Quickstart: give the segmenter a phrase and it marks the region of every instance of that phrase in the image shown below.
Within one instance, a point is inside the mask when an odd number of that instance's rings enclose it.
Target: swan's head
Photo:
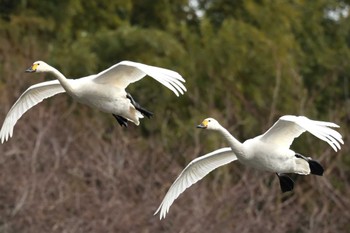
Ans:
[[[47,72],[52,71],[52,67],[50,66],[46,63],[42,61],[37,61],[35,62],[34,62],[32,66],[28,68],[25,72],[33,73],[34,72]]]
[[[201,124],[196,127],[198,128],[205,129],[216,130],[220,128],[221,126],[218,121],[213,118],[207,118],[203,120]]]

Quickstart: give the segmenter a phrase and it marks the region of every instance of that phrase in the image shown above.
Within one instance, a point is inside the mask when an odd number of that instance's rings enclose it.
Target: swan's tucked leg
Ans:
[[[112,114],[116,119],[118,122],[122,127],[125,126],[123,127],[128,127],[128,122],[127,124],[128,120],[127,119],[123,117],[118,115]]]
[[[311,169],[311,174],[322,176],[324,171],[324,169],[321,164],[314,160],[313,161],[311,157],[307,157],[302,155],[298,153],[297,153],[294,155],[298,158],[299,158],[303,159],[309,163],[310,171]]]
[[[141,105],[137,103],[129,93],[128,92],[126,97],[129,99],[130,99],[131,103],[135,108],[137,110],[140,112],[141,112],[141,114],[149,118],[153,116],[153,113],[140,106]]]
[[[278,177],[280,182],[280,186],[283,193],[285,192],[292,191],[294,187],[294,182],[290,177],[285,174],[280,173],[276,173],[276,174]]]

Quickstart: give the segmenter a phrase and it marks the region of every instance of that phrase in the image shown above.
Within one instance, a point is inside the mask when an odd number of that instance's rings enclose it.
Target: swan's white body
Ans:
[[[130,99],[127,98],[125,89],[128,85],[137,81],[148,75],[162,84],[171,90],[178,96],[186,91],[186,89],[182,82],[186,82],[177,72],[166,69],[129,61],[123,61],[95,75],[92,75],[78,79],[66,79],[64,75],[54,68],[42,61],[36,61],[28,71],[31,72],[48,72],[53,74],[58,80],[44,82],[29,87],[20,97],[7,114],[0,132],[0,138],[2,143],[12,137],[14,127],[18,119],[28,110],[32,107],[45,99],[60,93],[65,92],[79,102],[100,110],[104,112],[119,115],[139,126],[139,119],[144,117],[131,103]]]
[[[302,116],[294,116],[288,115],[282,117],[264,134],[248,140],[242,144],[236,139],[214,119],[211,118],[205,119],[199,127],[219,131],[227,140],[231,147],[222,148],[195,159],[184,169],[172,185],[168,191],[159,207],[155,213],[160,212],[160,219],[164,218],[168,212],[170,207],[177,197],[189,187],[200,180],[210,172],[219,167],[236,160],[240,161],[241,163],[263,171],[267,171],[277,173],[295,173],[303,175],[310,175],[310,170],[309,163],[304,159],[296,157],[296,153],[289,148],[295,138],[299,136],[304,132],[307,131],[320,139],[325,141],[336,151],[341,148],[339,143],[343,144],[342,136],[336,131],[328,127],[340,127],[330,122],[314,121]]]

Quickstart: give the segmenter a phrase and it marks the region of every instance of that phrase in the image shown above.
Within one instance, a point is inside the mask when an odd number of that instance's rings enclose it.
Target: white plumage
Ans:
[[[219,167],[238,159],[232,151],[230,147],[226,147],[214,151],[191,161],[174,182],[169,189],[167,193],[159,207],[155,213],[156,215],[160,210],[160,219],[165,218],[166,213],[168,213],[170,207],[175,200],[183,192],[189,187],[206,176],[210,172]]]
[[[299,136],[306,130],[318,138],[326,142],[336,151],[342,147],[339,145],[344,143],[340,134],[329,127],[340,127],[330,122],[317,121],[311,120],[303,116],[295,116],[287,115],[280,118],[268,131],[261,135],[241,143],[236,139],[223,127],[214,118],[207,118],[197,128],[215,130],[221,133],[228,142],[230,147],[221,148],[203,156],[194,159],[181,173],[169,189],[155,214],[160,213],[160,219],[164,218],[168,212],[171,205],[178,197],[181,193],[215,169],[236,160],[240,161],[241,163],[255,168],[259,170],[273,172],[277,174],[279,178],[282,191],[289,191],[293,189],[294,185],[293,181],[283,173],[295,173],[303,175],[314,174],[319,175],[323,175],[323,167],[309,157],[305,157],[289,149],[294,139]]]
[[[13,129],[18,119],[28,110],[45,99],[60,93],[66,92],[79,102],[119,117],[125,121],[130,121],[138,125],[139,119],[143,117],[143,112],[127,96],[125,89],[129,84],[136,82],[148,75],[168,88],[178,96],[186,91],[186,87],[181,83],[185,81],[181,75],[174,71],[162,68],[129,61],[123,61],[95,75],[92,75],[78,79],[66,79],[65,76],[56,69],[42,61],[36,61],[26,72],[48,72],[53,74],[59,80],[50,81],[37,84],[30,87],[22,94],[9,111],[5,119],[0,132],[0,138],[2,143],[12,137],[13,133]]]

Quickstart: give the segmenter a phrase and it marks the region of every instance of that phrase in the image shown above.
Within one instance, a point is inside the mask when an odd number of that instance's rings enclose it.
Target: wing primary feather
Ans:
[[[319,139],[324,141],[328,143],[336,152],[337,150],[337,149],[334,144],[330,141],[329,140],[326,136],[325,138],[325,135],[319,132],[318,132],[313,129],[310,128],[306,130],[315,136],[315,137],[319,138]]]
[[[174,77],[176,76],[171,75],[168,73],[161,73],[163,76],[164,77],[170,81],[177,84],[179,87],[185,91],[186,91],[186,87],[181,83],[186,81],[179,75],[179,74],[175,72],[178,76]],[[179,81],[183,81],[181,82]]]
[[[176,88],[177,88],[180,93],[183,94],[184,94],[185,91],[187,91],[186,87],[182,84],[184,83],[182,83],[176,79],[171,78],[173,77],[168,76],[164,76],[169,82],[170,83]]]
[[[147,73],[147,71],[151,71],[151,70],[157,73],[161,73],[167,75],[167,76],[171,76],[182,81],[182,82],[186,82],[185,81],[181,75],[175,71],[160,67],[153,66],[140,63],[133,62],[127,61],[127,63],[121,62],[124,64],[128,64],[133,63],[133,65],[137,67]]]
[[[237,159],[230,147],[225,147],[227,148],[222,148],[195,159],[186,166],[186,167],[180,174],[171,186],[165,196],[160,205],[153,215],[160,213],[160,219],[164,218],[169,211],[171,205],[179,196],[183,192],[192,185],[199,181],[209,173],[215,169],[226,164],[231,162]]]
[[[156,80],[162,84],[175,93],[176,96],[179,96],[179,94],[177,90],[171,85],[163,80],[155,79]]]
[[[301,121],[297,121],[298,124],[316,137],[326,142],[336,151],[341,148],[340,143],[338,142],[343,143],[342,137],[340,133],[328,127],[337,127],[337,125],[333,123],[329,122],[314,121],[309,119],[305,117],[300,118],[302,119]]]
[[[151,66],[139,63],[132,62],[128,61],[124,61],[119,64],[130,65],[131,65],[137,68],[146,73],[146,74],[170,89],[171,90],[178,96],[180,95],[178,93],[179,91],[182,95],[186,89],[182,83],[179,81],[185,82],[181,75],[174,71],[159,67]],[[178,90],[178,92],[174,90],[174,88]]]
[[[154,76],[151,77],[153,78],[157,81],[161,83],[165,86],[169,88],[171,90],[178,96],[179,96],[179,91],[182,95],[184,92],[176,86],[177,85],[173,83],[168,81],[169,80],[163,79],[162,79],[154,75]]]
[[[175,81],[170,79],[166,76],[162,76],[158,74],[160,73],[149,73],[148,75],[157,81],[161,83],[170,89],[178,96],[178,92],[181,92],[179,93],[184,94],[184,92],[181,87],[178,86],[177,80]],[[169,87],[171,86],[172,88]],[[174,90],[176,89],[177,91]]]
[[[52,81],[49,81],[33,85],[26,90],[18,99],[14,104],[9,111],[6,116],[3,124],[1,128],[0,133],[1,143],[3,143],[12,137],[13,133],[14,127],[18,119],[27,111],[32,107],[39,103],[45,99],[54,95],[61,93],[65,91],[57,79]]]

